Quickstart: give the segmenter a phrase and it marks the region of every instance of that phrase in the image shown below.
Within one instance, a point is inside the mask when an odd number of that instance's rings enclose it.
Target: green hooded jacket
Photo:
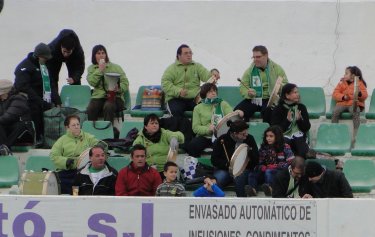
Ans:
[[[195,98],[200,90],[200,82],[206,82],[211,76],[211,72],[206,69],[205,67],[200,64],[193,61],[187,65],[183,65],[180,61],[176,60],[175,63],[171,64],[165,71],[162,77],[161,83],[162,89],[165,94],[165,103],[174,98],[179,98],[180,92],[183,88],[187,89],[188,93],[184,98],[189,99]]]
[[[286,75],[282,67],[275,63],[270,59],[268,59],[268,64],[270,79],[270,85],[268,85],[268,93],[266,92],[263,93],[265,97],[263,97],[263,99],[267,99],[272,92],[273,89],[276,83],[277,78],[280,76],[283,78],[282,85],[282,86],[288,83],[288,80]],[[251,99],[255,97],[250,97],[248,94],[248,89],[243,85],[244,84],[249,87],[250,89],[252,84],[251,73],[255,65],[252,63],[249,68],[245,71],[241,79],[243,83],[243,84],[241,83],[240,88],[240,94],[246,99]],[[263,73],[265,72],[261,72],[261,78]]]
[[[143,133],[143,131],[140,131],[137,137],[133,143],[133,145],[140,144],[146,147],[147,151],[147,158],[146,160],[149,165],[156,165],[159,172],[162,172],[167,159],[167,156],[169,151],[170,141],[172,137],[176,137],[179,143],[180,144],[184,143],[184,136],[180,131],[174,132],[161,128],[161,137],[159,143],[154,143],[146,138]]]
[[[123,70],[119,65],[109,62],[108,62],[104,71],[104,72],[99,71],[99,67],[97,64],[93,64],[88,67],[87,80],[90,86],[94,87],[92,95],[92,98],[98,99],[102,98],[106,98],[107,96],[106,90],[108,90],[108,84],[104,79],[104,74],[107,73],[119,73],[120,75],[120,86],[119,90],[116,94],[116,96],[120,98],[124,101],[124,94],[129,88],[129,82],[124,71]]]
[[[66,163],[67,159],[70,158],[75,160],[72,170],[77,168],[77,162],[81,153],[87,149],[90,148],[99,143],[99,140],[92,135],[81,130],[80,135],[76,137],[69,131],[66,132],[66,134],[60,137],[51,148],[50,157],[54,164],[57,170],[67,170]]]

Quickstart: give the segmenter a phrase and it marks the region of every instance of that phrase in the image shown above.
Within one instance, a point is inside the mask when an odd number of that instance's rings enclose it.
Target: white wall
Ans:
[[[283,66],[290,80],[302,86],[323,86],[327,94],[331,92],[348,65],[358,65],[362,70],[370,92],[374,87],[375,68],[374,63],[375,31],[372,25],[375,21],[375,1],[279,1],[159,1],[51,0],[5,0],[4,8],[0,15],[0,50],[2,57],[0,61],[0,78],[14,79],[13,72],[15,67],[38,42],[50,42],[62,28],[73,28],[81,39],[86,55],[86,65],[90,64],[91,50],[94,45],[100,43],[105,45],[112,61],[122,65],[130,81],[131,92],[135,93],[138,87],[143,84],[160,84],[160,78],[165,68],[174,61],[176,49],[182,43],[189,43],[194,53],[194,59],[209,68],[216,67],[222,71],[221,85],[237,85],[236,77],[240,77],[251,61],[251,50],[254,45],[262,44],[267,46],[272,59]],[[61,72],[60,84],[65,83],[66,71]]]

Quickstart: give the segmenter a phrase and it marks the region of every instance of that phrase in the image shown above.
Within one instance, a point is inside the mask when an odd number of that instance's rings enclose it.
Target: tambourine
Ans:
[[[238,147],[233,154],[230,161],[229,171],[232,176],[235,177],[240,176],[246,168],[249,162],[248,153],[248,145],[244,143],[239,146]]]
[[[89,152],[91,148],[89,148],[87,149],[81,153],[77,161],[77,169],[81,169],[82,168],[90,161],[89,156]]]
[[[281,88],[283,79],[281,76],[279,76],[276,81],[275,85],[270,95],[267,105],[267,107],[273,106],[273,105],[278,103],[279,97],[279,92]]]
[[[228,132],[229,128],[227,125],[227,123],[229,120],[234,121],[240,120],[242,119],[237,111],[233,112],[232,112],[223,117],[216,126],[214,130],[214,134],[217,138],[224,134],[225,134]]]
[[[200,94],[200,90],[199,90],[195,98],[194,97],[194,102],[197,104],[199,104],[201,100]],[[212,76],[206,83],[211,83],[216,84],[217,80]]]
[[[169,148],[169,151],[167,157],[167,161],[171,161],[176,163],[177,159],[178,151],[178,149],[175,149]]]

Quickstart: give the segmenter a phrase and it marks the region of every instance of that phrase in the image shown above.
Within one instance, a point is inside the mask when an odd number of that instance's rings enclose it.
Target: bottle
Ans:
[[[70,107],[70,97],[66,97],[64,102],[64,106],[66,107]]]

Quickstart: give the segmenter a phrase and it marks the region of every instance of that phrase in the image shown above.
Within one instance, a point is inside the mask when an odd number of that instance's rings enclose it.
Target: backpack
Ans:
[[[83,112],[81,112],[77,109],[76,108],[64,107],[54,107],[44,112],[44,148],[51,148],[58,138],[65,134],[66,130],[65,129],[64,122],[65,118],[69,115],[75,114],[79,116],[80,118],[80,122],[81,124],[85,121],[87,120],[87,114]]]
[[[162,89],[161,91],[161,86],[146,86],[144,89],[142,96],[142,99],[141,110],[161,110],[163,105],[164,95]]]

